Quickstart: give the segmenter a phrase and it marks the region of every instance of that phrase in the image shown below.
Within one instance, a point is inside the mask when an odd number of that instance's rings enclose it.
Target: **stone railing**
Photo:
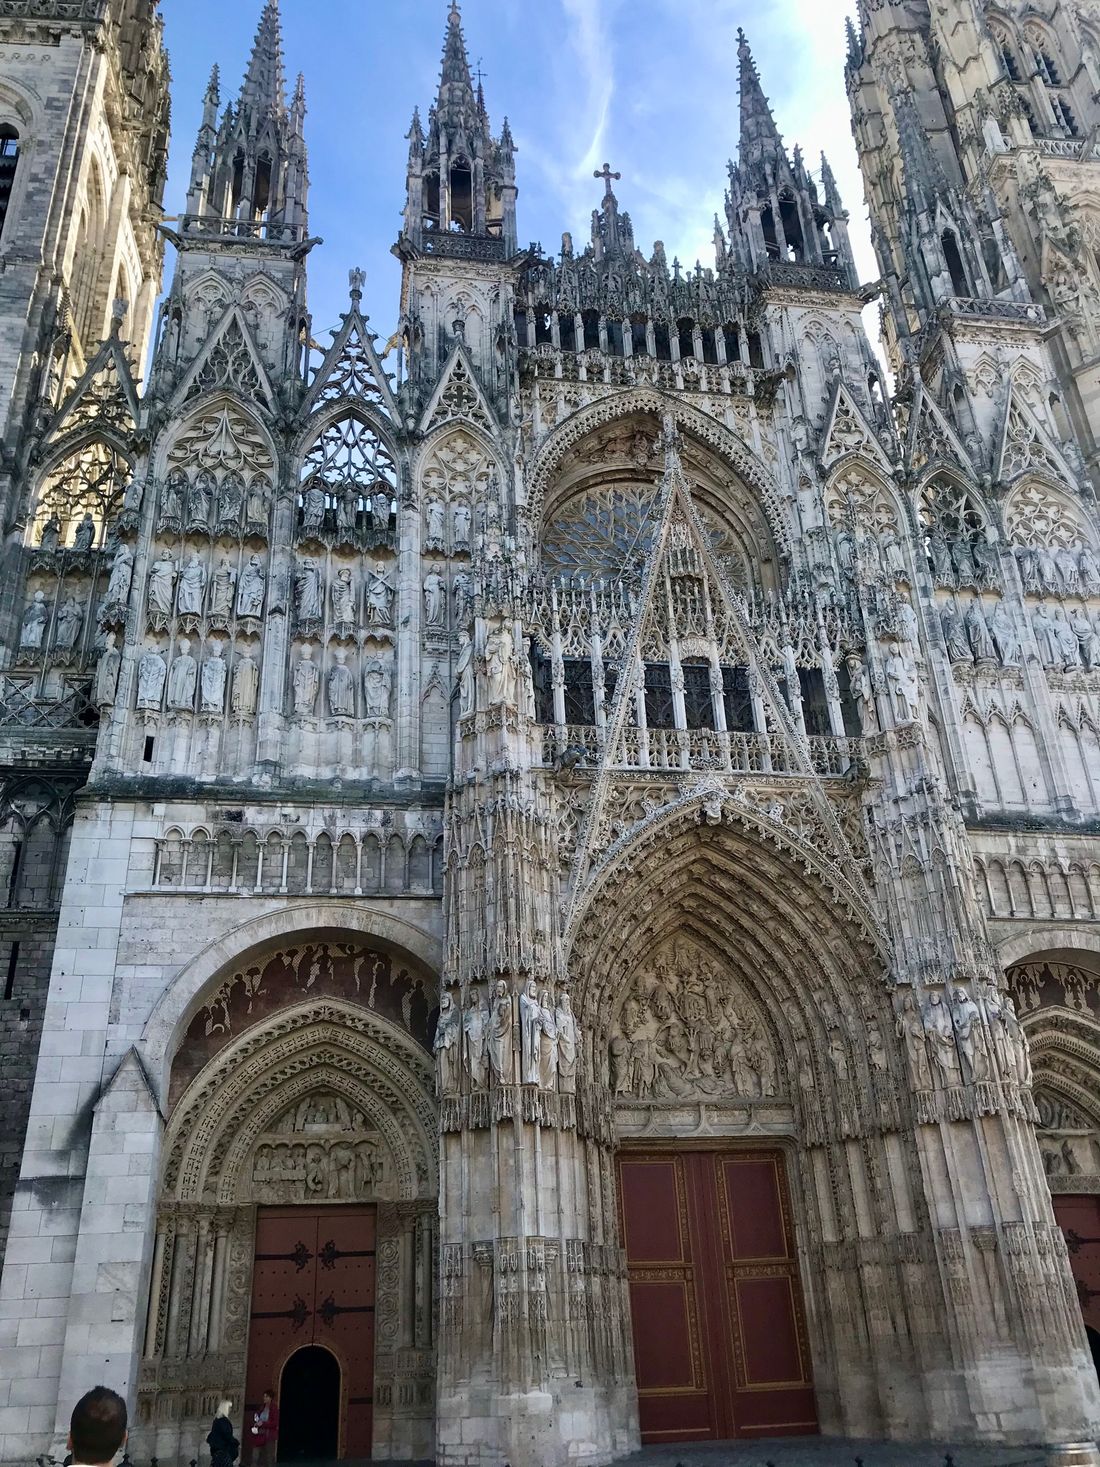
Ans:
[[[23,19],[37,21],[66,21],[70,22],[97,21],[103,18],[107,5],[107,0],[0,0],[0,19]]]
[[[772,261],[757,272],[756,279],[761,286],[850,292],[853,288],[845,270],[836,266],[797,263],[793,262]]]
[[[670,772],[698,772],[805,777],[805,772],[791,745],[785,739],[753,733],[721,732],[713,730],[645,729],[630,727],[623,730],[624,756],[615,768]],[[565,762],[580,768],[596,768],[603,755],[604,729],[575,725],[547,729],[547,760]],[[862,740],[828,736],[808,738],[806,745],[815,773],[824,777],[841,777],[863,762]]]
[[[199,235],[214,238],[231,238],[238,241],[251,241],[284,245],[290,243],[298,243],[305,239],[304,227],[290,225],[280,220],[247,220],[198,216],[189,214],[181,217],[180,224],[181,233],[192,236]]]
[[[946,302],[943,309],[948,314],[960,317],[974,317],[1026,324],[1042,324],[1047,319],[1043,307],[1037,303],[958,297],[953,297]]]
[[[496,263],[503,262],[507,257],[503,239],[483,236],[474,236],[444,231],[425,231],[422,236],[422,253],[454,259]]]
[[[732,396],[762,396],[762,387],[770,384],[769,374],[739,362],[723,364],[703,363],[694,358],[685,358],[678,362],[661,360],[645,355],[620,356],[594,347],[571,353],[545,343],[533,348],[522,348],[520,354],[520,372],[527,378],[551,379],[572,382],[596,382],[614,386],[651,385],[661,390],[711,393]]]

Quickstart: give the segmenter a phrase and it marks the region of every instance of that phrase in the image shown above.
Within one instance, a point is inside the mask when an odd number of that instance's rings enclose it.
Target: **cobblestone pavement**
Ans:
[[[621,1467],[695,1467],[792,1467],[872,1467],[1044,1467],[1047,1458],[1041,1448],[952,1447],[948,1445],[888,1444],[869,1442],[848,1442],[817,1437],[749,1442],[727,1442],[647,1448],[624,1461]]]

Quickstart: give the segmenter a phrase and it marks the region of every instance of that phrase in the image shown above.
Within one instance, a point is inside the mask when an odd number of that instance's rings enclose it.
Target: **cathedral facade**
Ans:
[[[740,137],[710,266],[687,269],[636,238],[607,164],[594,178],[591,227],[552,256],[519,242],[517,150],[472,80],[458,3],[449,5],[439,95],[409,129],[399,333],[382,344],[363,315],[360,271],[330,346],[313,341],[305,85],[287,88],[277,0],[267,0],[239,95],[211,76],[186,201],[164,218],[169,76],[155,0],[0,0],[0,494],[5,508],[0,630],[0,1462],[24,1462],[57,1446],[76,1397],[101,1379],[128,1394],[133,1459],[198,1459],[218,1399],[250,1412],[278,1389],[285,1455],[436,1460],[443,1467],[596,1467],[648,1443],[796,1434],[1044,1445],[1053,1464],[1100,1464],[1100,989],[1100,7],[1096,0],[859,0],[846,76],[881,278],[861,285],[831,168],[785,149],[745,38],[740,41]],[[881,303],[888,372],[862,326],[872,300]]]

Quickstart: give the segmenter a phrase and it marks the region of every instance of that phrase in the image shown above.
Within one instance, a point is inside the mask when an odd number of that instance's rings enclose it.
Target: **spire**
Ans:
[[[473,97],[474,90],[458,0],[451,0],[444,46],[441,83],[441,103],[446,87],[451,86],[460,88]]]
[[[248,106],[258,113],[269,111],[281,114],[286,110],[286,93],[279,0],[266,0],[259,24],[250,61],[242,89],[240,103],[241,110]]]
[[[825,197],[825,207],[835,216],[840,216],[845,213],[835,176],[823,150],[821,156],[821,174]]]
[[[741,125],[740,156],[742,165],[751,164],[766,156],[783,156],[783,145],[768,100],[763,92],[759,74],[750,48],[743,30],[738,29],[738,52],[740,67],[740,107]]]

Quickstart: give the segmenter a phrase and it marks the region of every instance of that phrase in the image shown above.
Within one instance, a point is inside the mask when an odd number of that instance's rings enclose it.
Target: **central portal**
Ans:
[[[817,1419],[782,1152],[769,1150],[627,1151],[619,1156],[619,1187],[622,1233],[627,1254],[642,1440],[649,1443],[817,1433]]]
[[[363,1460],[372,1456],[376,1277],[376,1209],[372,1207],[300,1207],[259,1209],[249,1339],[245,1437],[266,1388],[280,1391],[279,1461],[327,1457]]]

